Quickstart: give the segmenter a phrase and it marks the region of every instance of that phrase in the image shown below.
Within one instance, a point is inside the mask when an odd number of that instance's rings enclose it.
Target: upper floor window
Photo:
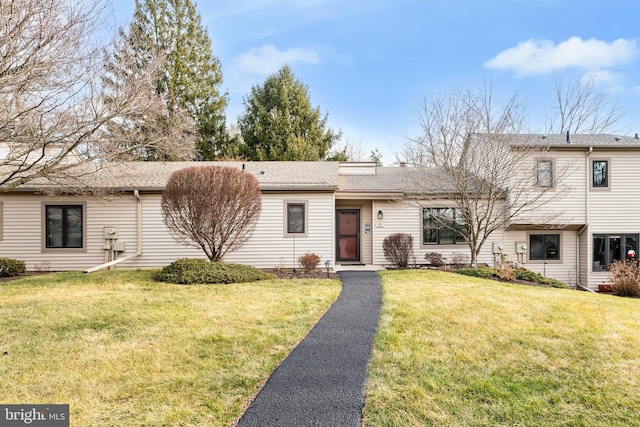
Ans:
[[[305,214],[306,208],[305,203],[286,203],[287,229],[287,233],[292,234],[302,234],[306,233],[306,218]]]
[[[609,160],[592,160],[592,188],[609,188]]]
[[[441,245],[462,244],[466,244],[465,236],[467,232],[466,227],[459,210],[455,208],[423,208],[423,245]]]
[[[548,159],[538,160],[536,169],[537,175],[537,186],[541,188],[549,188],[553,187],[554,169],[553,161]]]
[[[47,205],[45,208],[45,234],[46,232],[45,245],[46,248],[83,248],[83,205]]]

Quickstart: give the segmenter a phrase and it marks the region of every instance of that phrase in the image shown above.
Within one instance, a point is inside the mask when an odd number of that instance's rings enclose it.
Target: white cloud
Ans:
[[[523,76],[545,74],[569,68],[577,68],[595,71],[610,68],[628,63],[636,56],[638,52],[635,39],[618,39],[610,43],[592,38],[585,41],[579,37],[572,37],[556,45],[550,40],[529,40],[519,43],[514,47],[505,50],[499,53],[492,59],[485,63],[483,67],[506,70],[513,70],[517,76]]]
[[[592,71],[583,76],[581,80],[585,82],[590,82],[608,84],[613,84],[617,83],[623,79],[622,75],[618,73],[615,73],[609,70],[599,70],[595,71]]]
[[[320,55],[315,49],[292,48],[281,51],[271,44],[266,44],[261,47],[252,49],[248,52],[239,55],[235,61],[238,70],[245,73],[263,75],[271,74],[279,70],[283,65],[296,63],[317,64],[320,62]]]

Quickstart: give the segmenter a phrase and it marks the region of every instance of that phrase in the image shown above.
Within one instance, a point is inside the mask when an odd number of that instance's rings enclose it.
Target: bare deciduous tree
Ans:
[[[410,197],[418,204],[427,199],[445,201],[454,205],[439,206],[443,208],[455,207],[458,211],[453,219],[451,209],[431,210],[428,220],[455,233],[469,245],[472,265],[476,265],[480,250],[492,233],[503,228],[516,218],[521,220],[529,213],[539,211],[540,207],[561,195],[563,190],[562,179],[567,172],[556,167],[552,187],[537,187],[534,158],[547,152],[546,147],[521,134],[526,115],[517,93],[502,103],[494,97],[491,85],[475,90],[456,88],[443,95],[425,99],[418,114],[422,135],[406,143],[404,156],[408,164],[415,167],[407,168],[408,185],[413,193]],[[543,223],[559,214],[546,209],[547,218],[536,218]]]
[[[42,177],[59,182],[68,182],[90,171],[95,171],[98,165],[126,157],[105,131],[108,123],[158,109],[158,98],[151,98],[146,84],[131,76],[128,82],[105,96],[100,76],[104,75],[104,47],[94,41],[94,34],[99,33],[104,5],[103,0],[89,0],[80,2],[69,0],[12,0],[0,2],[0,193]],[[132,151],[149,142],[142,140],[125,149]],[[92,162],[92,168],[77,167]]]
[[[179,243],[202,249],[211,261],[221,261],[225,254],[239,248],[247,241],[254,229],[261,212],[261,193],[258,181],[253,175],[231,167],[207,166],[194,166],[173,172],[163,192],[161,203],[164,222]]]
[[[573,134],[582,133],[599,134],[611,131],[615,131],[615,127],[623,115],[618,105],[611,100],[611,89],[600,86],[592,76],[566,83],[559,78],[556,79],[552,99],[552,107],[553,113],[547,118],[546,129],[547,133],[564,133],[568,131]]]

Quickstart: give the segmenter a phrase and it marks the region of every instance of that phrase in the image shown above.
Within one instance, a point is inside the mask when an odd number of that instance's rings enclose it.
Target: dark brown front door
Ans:
[[[359,232],[360,228],[359,223],[360,211],[356,209],[342,209],[337,211],[337,261],[345,261],[360,262],[360,245]]]

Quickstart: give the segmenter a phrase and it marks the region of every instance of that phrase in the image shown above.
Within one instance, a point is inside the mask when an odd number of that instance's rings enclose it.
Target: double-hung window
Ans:
[[[50,249],[83,248],[84,239],[83,236],[83,205],[47,205],[44,207],[45,219],[45,248]]]
[[[445,245],[466,244],[465,236],[467,232],[466,227],[459,210],[455,208],[423,208],[423,245]]]

